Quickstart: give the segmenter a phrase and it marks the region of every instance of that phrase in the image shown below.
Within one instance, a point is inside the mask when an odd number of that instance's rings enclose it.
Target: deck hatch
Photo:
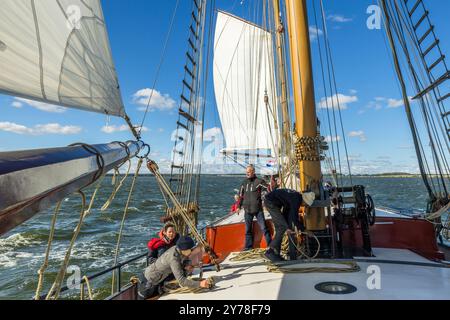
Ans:
[[[353,293],[357,291],[356,287],[350,284],[339,282],[323,282],[323,283],[316,284],[315,289],[323,293],[330,294],[349,294]]]

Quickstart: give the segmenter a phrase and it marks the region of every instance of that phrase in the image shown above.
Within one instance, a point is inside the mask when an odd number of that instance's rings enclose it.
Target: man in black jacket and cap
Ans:
[[[140,300],[145,300],[160,294],[161,287],[171,276],[175,277],[181,287],[196,288],[210,288],[210,284],[207,280],[195,281],[188,279],[185,274],[184,265],[189,256],[196,245],[192,238],[187,236],[181,236],[177,242],[176,246],[172,247],[160,256],[156,261],[146,268],[140,278],[140,283],[138,289],[138,295]]]
[[[247,177],[242,184],[240,188],[240,195],[241,199],[240,208],[244,207],[245,213],[245,246],[244,250],[249,250],[253,249],[253,220],[255,215],[259,226],[265,237],[267,245],[271,243],[271,238],[269,230],[266,225],[264,214],[262,207],[262,193],[267,187],[266,182],[256,176],[254,166],[249,165],[246,170],[246,175]]]
[[[301,231],[305,231],[304,225],[300,223],[299,214],[299,210],[301,206],[311,206],[315,199],[315,194],[312,192],[307,192],[302,194],[294,190],[286,189],[277,189],[266,195],[264,203],[271,215],[275,230],[275,236],[265,254],[266,258],[273,262],[283,261],[280,255],[282,240],[285,233],[287,230],[290,241],[293,241],[290,234],[294,231],[294,227]]]

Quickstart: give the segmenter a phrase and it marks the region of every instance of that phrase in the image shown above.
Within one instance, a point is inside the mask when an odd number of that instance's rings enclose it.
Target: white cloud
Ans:
[[[335,137],[337,136],[326,136],[325,139],[326,142],[329,143],[333,142],[337,142],[341,141],[341,137],[339,136]]]
[[[13,107],[15,102],[16,103],[21,104],[23,103],[27,105],[37,109],[45,112],[56,113],[64,113],[67,109],[63,107],[58,106],[45,103],[26,99],[22,98],[18,98],[16,97],[14,102],[13,103]]]
[[[164,111],[173,109],[176,105],[176,101],[171,98],[168,94],[163,94],[158,91],[147,88],[137,91],[133,96],[133,102],[141,107],[138,108],[141,111],[145,111],[148,104],[149,104],[149,111],[159,110]],[[150,99],[150,104],[148,103]]]
[[[315,26],[310,26],[309,29],[310,38],[312,41],[316,40],[318,36],[322,36],[323,35],[323,31]]]
[[[348,18],[342,15],[338,14],[332,14],[328,16],[327,19],[333,21],[331,22],[344,23],[349,22],[353,20],[352,18]]]
[[[355,95],[359,92],[358,91],[354,89],[350,89],[349,91],[351,95]]]
[[[338,103],[337,103],[339,99],[339,105],[341,110],[345,110],[348,109],[348,104],[353,103],[358,101],[358,97],[354,95],[353,96],[349,96],[341,94],[336,94],[338,95],[333,95],[333,97],[326,97],[328,98],[323,97],[319,103],[318,106],[323,109],[329,108],[333,108],[333,104],[334,104],[336,109],[337,109]]]
[[[389,108],[396,108],[403,107],[404,105],[404,100],[402,99],[387,99],[388,106],[386,107]],[[412,97],[408,97],[409,102],[411,103],[413,102],[413,98]]]
[[[22,103],[18,101],[14,101],[12,104],[12,107],[17,108],[19,109],[23,107],[23,104]]]
[[[102,127],[101,131],[105,133],[110,134],[118,132],[122,132],[129,131],[130,129],[128,125],[122,125],[118,126],[112,125],[107,125]],[[141,131],[144,132],[148,132],[149,130],[148,128],[144,126]],[[136,125],[136,129],[138,130],[141,128],[137,126]]]
[[[10,132],[18,134],[27,135],[37,135],[54,134],[71,135],[80,133],[82,130],[82,128],[77,126],[63,126],[57,123],[53,123],[41,125],[37,125],[33,127],[28,127],[14,123],[10,122],[0,122],[0,130],[3,131]]]
[[[397,99],[388,99],[388,108],[398,108],[404,106],[404,102],[403,99],[395,100]]]
[[[347,135],[350,137],[355,137],[359,138],[361,142],[366,142],[367,140],[367,138],[364,132],[365,131],[352,131]]]

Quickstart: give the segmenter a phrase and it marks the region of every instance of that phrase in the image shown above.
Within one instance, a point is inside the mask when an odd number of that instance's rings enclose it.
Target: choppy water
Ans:
[[[53,210],[51,209],[38,215],[12,232],[0,238],[0,299],[30,299],[34,294],[37,283],[37,271],[43,262]],[[123,207],[127,198],[131,178],[126,182],[113,203],[107,211],[101,213],[99,209],[110,195],[112,188],[107,178],[103,184],[91,214],[86,220],[72,253],[71,265],[79,266],[83,276],[93,274],[112,266],[117,234],[123,214]],[[159,219],[163,213],[164,203],[154,178],[149,176],[141,176],[136,187],[122,239],[120,262],[145,252],[148,239],[155,236],[162,226]],[[353,184],[364,184],[378,206],[385,206],[410,209],[423,209],[426,202],[426,193],[419,178],[354,178]],[[242,177],[230,176],[202,176],[200,201],[201,211],[199,218],[201,228],[226,214],[233,201],[234,190],[242,182]],[[64,258],[65,252],[79,218],[80,202],[79,196],[73,196],[65,200],[58,217],[57,228],[45,281],[44,292],[47,290]],[[92,283],[96,299],[107,296],[110,285],[111,277],[107,276]],[[138,263],[125,269],[124,281],[126,282],[135,271],[144,268],[143,263]],[[74,297],[79,293],[72,291],[70,296]]]

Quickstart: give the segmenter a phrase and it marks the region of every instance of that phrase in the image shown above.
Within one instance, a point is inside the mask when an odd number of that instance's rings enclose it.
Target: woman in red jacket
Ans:
[[[170,248],[175,245],[180,236],[175,230],[175,225],[169,222],[165,224],[163,228],[159,234],[159,238],[155,238],[151,239],[148,243],[149,254],[148,256],[149,260],[149,264],[153,263],[158,258],[166,251]]]

